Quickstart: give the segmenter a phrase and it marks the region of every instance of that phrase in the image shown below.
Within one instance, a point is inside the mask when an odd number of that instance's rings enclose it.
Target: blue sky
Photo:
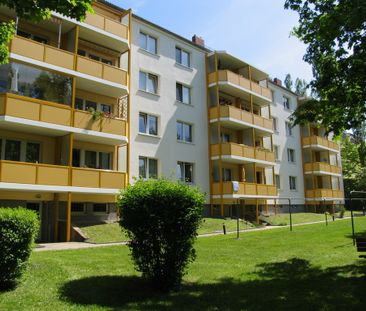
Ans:
[[[172,0],[109,0],[122,8],[132,8],[134,13],[184,37],[190,38],[195,34],[203,37],[207,46],[216,50],[224,50],[267,72],[272,78],[277,77],[283,80],[287,72],[294,78],[299,77],[310,81],[312,77],[311,67],[302,60],[306,47],[296,38],[290,36],[291,29],[297,24],[298,18],[297,13],[283,9],[284,0],[186,0],[182,1]]]

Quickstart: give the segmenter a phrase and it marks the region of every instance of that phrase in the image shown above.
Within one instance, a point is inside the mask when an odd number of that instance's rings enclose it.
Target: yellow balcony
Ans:
[[[75,168],[70,168],[66,166],[62,166],[43,164],[28,163],[12,161],[0,160],[0,182],[39,185],[66,186],[98,188],[121,189],[125,187],[125,173],[113,171],[106,171],[93,169]],[[70,173],[72,175],[70,184]]]
[[[123,39],[128,40],[128,26],[121,23],[115,20],[109,18],[97,13],[92,14],[88,12],[84,21],[85,23],[115,35]]]
[[[306,198],[311,199],[318,199],[340,198],[344,198],[344,194],[343,191],[339,190],[325,189],[316,189],[312,190],[306,190],[305,194]]]
[[[225,143],[221,145],[221,156],[232,157],[236,157],[238,161],[243,162],[257,162],[255,161],[275,162],[275,157],[274,153],[268,150],[253,147],[240,144],[232,143]],[[211,147],[211,157],[216,157],[220,156],[220,144],[212,144]]]
[[[323,137],[317,136],[313,135],[315,136],[303,137],[302,139],[302,143],[303,147],[310,147],[318,149],[330,149],[335,151],[339,151],[339,146],[338,144]]]
[[[78,55],[77,58],[76,71],[96,77],[102,79],[119,84],[126,86],[127,84],[127,72],[117,67],[106,64]]]
[[[273,100],[272,99],[271,91],[267,88],[261,86],[257,83],[246,78],[240,75],[228,70],[220,70],[217,72],[213,72],[208,75],[208,81],[209,85],[213,83],[219,82],[225,82],[236,86],[247,91],[253,92],[254,94],[264,98],[269,101]]]
[[[73,53],[44,44],[28,39],[19,36],[15,36],[12,40],[10,45],[10,49],[11,53],[13,53],[36,60],[48,63],[57,66],[72,70],[74,69],[74,53]]]
[[[305,173],[313,173],[315,172],[320,175],[323,173],[328,174],[336,174],[340,175],[342,172],[341,168],[337,166],[322,162],[314,162],[310,163],[305,163],[304,165],[304,169]]]
[[[126,121],[122,119],[101,116],[99,120],[93,120],[92,114],[89,112],[76,110],[72,111],[71,107],[63,105],[9,93],[0,94],[0,115],[4,115],[37,121],[89,130],[122,136],[126,136]],[[73,113],[74,118],[71,117]]]
[[[272,131],[273,127],[273,120],[269,119],[263,117],[232,106],[221,106],[217,107],[210,108],[209,112],[210,120],[225,119],[223,120],[227,119],[234,120],[230,122],[241,123],[253,125],[264,129],[268,131]]]
[[[223,182],[222,194],[220,187],[220,183],[213,183],[212,191],[212,195],[241,195],[250,197],[251,196],[255,197],[262,196],[266,197],[268,196],[272,197],[277,196],[277,190],[276,186],[272,185],[260,184],[241,182],[239,182],[239,188],[238,192],[234,192],[232,182]]]

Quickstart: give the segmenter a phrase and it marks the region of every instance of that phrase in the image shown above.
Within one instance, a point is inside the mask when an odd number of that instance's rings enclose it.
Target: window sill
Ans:
[[[190,145],[196,145],[192,142],[188,142],[180,140],[177,140],[178,144],[179,143]]]
[[[192,107],[193,109],[194,105],[185,103],[177,100],[176,101],[175,103],[177,104],[186,106],[191,107]]]
[[[190,67],[188,67],[177,62],[175,64],[176,68],[177,67],[184,70],[188,71],[193,72],[193,69]]]
[[[160,95],[159,94],[150,92],[145,90],[139,89],[138,91],[142,93],[150,95],[155,97],[160,98]]]
[[[150,56],[156,59],[159,59],[160,57],[160,55],[158,54],[153,53],[140,47],[138,50],[139,52],[148,56]]]
[[[140,132],[139,131],[138,135],[145,136],[145,137],[149,137],[157,139],[161,139],[161,136],[144,133]]]

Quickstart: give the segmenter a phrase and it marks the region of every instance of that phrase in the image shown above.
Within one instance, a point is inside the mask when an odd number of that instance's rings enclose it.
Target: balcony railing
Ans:
[[[241,182],[239,182],[239,190],[236,192],[234,192],[233,186],[231,181],[227,182],[223,182],[222,194],[220,188],[220,183],[213,183],[212,192],[213,195],[232,195],[237,194],[235,195],[256,196],[277,196],[277,190],[276,186],[272,185],[260,184]]]
[[[271,91],[267,88],[261,86],[257,83],[246,78],[240,75],[228,70],[219,70],[218,73],[218,81],[217,81],[216,76],[217,72],[210,73],[208,76],[208,80],[209,84],[217,82],[221,82],[227,82],[233,84],[246,90],[254,92],[256,94],[266,98],[271,102],[272,98]]]
[[[233,156],[269,162],[275,162],[275,157],[274,153],[265,149],[262,149],[235,143],[224,143],[221,147],[221,156]],[[211,156],[220,156],[220,144],[212,144],[211,147]]]
[[[128,80],[128,75],[126,71],[117,67],[102,63],[79,55],[75,56],[74,53],[60,49],[41,43],[36,42],[32,40],[17,36],[16,36],[11,40],[10,51],[13,53],[36,60],[40,61],[64,68],[86,74],[115,83],[127,86]]]
[[[304,166],[304,171],[307,172],[322,172],[334,174],[341,174],[342,172],[341,168],[337,166],[322,162],[313,162],[309,163],[305,163]]]
[[[322,199],[333,198],[344,198],[344,194],[343,191],[339,190],[325,189],[315,189],[313,190],[306,190],[305,194],[306,198]]]
[[[303,137],[302,140],[302,145],[305,146],[313,145],[321,147],[323,147],[334,150],[339,151],[339,146],[338,144],[323,137],[317,136],[311,136],[307,137]]]
[[[26,119],[60,125],[73,127],[111,134],[125,136],[126,134],[126,120],[102,116],[99,120],[93,120],[93,116],[90,112],[75,110],[74,111],[68,106],[18,95],[9,93],[0,94],[0,115],[4,115]],[[74,115],[72,119],[72,114]]]
[[[247,123],[263,128],[267,130],[273,130],[273,120],[269,119],[263,117],[232,106],[221,106],[217,107],[214,107],[209,110],[210,119],[227,118],[235,119],[239,122],[243,122]]]
[[[76,168],[72,168],[65,166],[19,162],[13,161],[0,160],[0,182],[9,183],[29,184],[38,185],[69,186],[79,187],[98,188],[121,189],[125,187],[125,173],[113,171],[106,171],[94,169]]]
[[[128,26],[123,24],[122,23],[104,16],[95,12],[94,14],[87,12],[86,17],[84,21],[85,23],[113,34],[121,38],[128,40]]]

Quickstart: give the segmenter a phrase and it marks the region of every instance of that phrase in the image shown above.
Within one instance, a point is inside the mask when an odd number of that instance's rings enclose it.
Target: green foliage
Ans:
[[[15,33],[15,24],[14,20],[9,22],[2,22],[0,25],[0,64],[8,63],[9,55],[8,44],[13,37]]]
[[[284,83],[286,88],[290,90],[292,90],[293,85],[293,81],[290,74],[288,73],[285,78]]]
[[[302,97],[307,96],[307,89],[308,85],[307,83],[304,79],[296,78],[295,83],[295,93],[300,96]]]
[[[0,208],[0,289],[10,289],[16,285],[27,265],[28,260],[32,250],[32,245],[39,229],[39,222],[37,214],[35,212],[21,208]]]
[[[318,94],[319,98],[308,101],[299,107],[294,115],[297,124],[303,124],[309,122],[321,123],[336,134],[340,134],[345,129],[358,128],[366,118],[366,89],[365,85],[366,77],[365,61],[366,57],[366,33],[365,29],[366,15],[366,1],[360,0],[285,0],[285,8],[294,10],[299,13],[299,26],[293,29],[293,34],[309,46],[303,60],[312,65],[314,79],[310,84],[314,92]]]
[[[204,199],[204,195],[196,188],[180,183],[162,179],[144,181],[140,179],[133,185],[128,187],[121,195],[118,203],[121,211],[121,217],[120,224],[130,240],[129,247],[137,270],[141,272],[143,276],[157,287],[163,290],[169,290],[180,285],[182,278],[186,271],[188,263],[193,261],[196,255],[193,246],[194,241],[197,235],[197,230],[201,224]]]
[[[51,10],[61,14],[75,19],[81,21],[85,19],[86,12],[93,12],[92,5],[93,0],[38,0],[34,1],[24,0],[0,0],[0,5],[4,5],[15,11],[17,16],[22,19],[32,22],[38,22],[51,18]],[[9,53],[8,48],[9,43],[15,33],[15,21],[8,21],[0,24],[0,65],[8,62]]]

